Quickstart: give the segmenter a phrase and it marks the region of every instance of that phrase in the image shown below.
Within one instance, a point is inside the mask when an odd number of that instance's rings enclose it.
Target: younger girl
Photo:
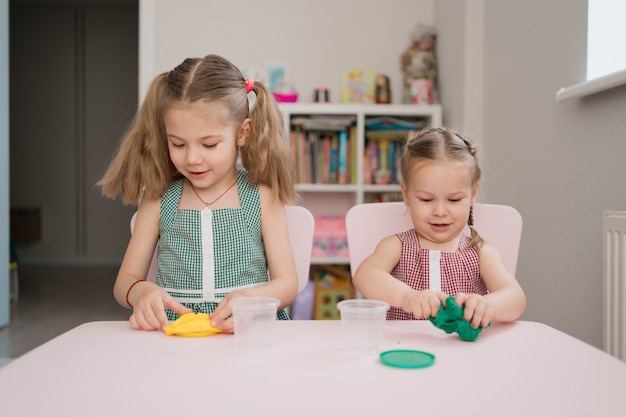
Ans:
[[[473,228],[472,210],[478,190],[481,173],[477,159],[475,146],[462,136],[448,129],[431,128],[422,131],[407,141],[400,163],[402,178],[401,188],[405,205],[408,206],[414,228],[405,232],[387,237],[380,242],[373,253],[362,262],[354,276],[354,285],[365,297],[383,300],[390,303],[387,319],[422,319],[436,316],[442,302],[451,294],[457,304],[464,307],[464,319],[470,321],[473,328],[483,327],[493,320],[514,321],[525,311],[526,301],[524,293],[514,276],[507,270],[498,251],[487,242],[483,241]],[[439,257],[440,267],[429,272],[429,255]],[[471,237],[462,233],[466,223],[470,226]]]
[[[134,329],[160,330],[181,314],[193,311],[211,314],[212,324],[227,332],[233,332],[229,300],[235,297],[255,295],[271,296],[280,300],[282,307],[290,305],[297,295],[296,271],[289,240],[284,204],[293,203],[296,197],[292,163],[283,131],[281,114],[273,98],[262,84],[244,78],[234,65],[220,56],[210,55],[203,58],[189,58],[172,70],[156,77],[149,88],[146,97],[110,166],[98,184],[105,195],[112,198],[121,195],[124,204],[139,204],[134,230],[116,280],[113,293],[120,304],[134,309],[129,321]],[[157,284],[145,280],[153,254],[158,244]],[[255,92],[255,103],[250,113],[248,94]],[[278,314],[278,319],[289,319],[282,308]],[[237,169],[238,156],[245,169]]]

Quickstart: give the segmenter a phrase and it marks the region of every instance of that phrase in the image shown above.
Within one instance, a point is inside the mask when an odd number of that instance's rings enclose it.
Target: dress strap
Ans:
[[[259,191],[258,186],[251,184],[250,185],[248,172],[244,170],[239,170],[238,177],[238,186],[240,202],[242,207],[242,212],[252,236],[258,241],[262,241],[261,228],[261,208]]]
[[[161,230],[165,231],[169,230],[174,221],[175,217],[180,201],[182,194],[184,179],[178,179],[173,182],[161,199],[160,208],[160,219],[159,221]]]

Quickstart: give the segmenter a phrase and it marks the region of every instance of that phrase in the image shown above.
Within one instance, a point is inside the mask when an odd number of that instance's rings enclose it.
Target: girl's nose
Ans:
[[[434,207],[433,211],[435,215],[440,216],[446,215],[447,213],[447,207],[445,203],[446,202],[437,202],[434,206]]]
[[[201,158],[200,153],[196,151],[193,147],[189,147],[186,153],[186,159],[189,164],[196,164],[200,162],[201,162]]]

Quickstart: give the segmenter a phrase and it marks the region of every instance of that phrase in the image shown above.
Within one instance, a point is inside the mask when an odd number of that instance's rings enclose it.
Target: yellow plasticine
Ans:
[[[214,327],[211,323],[209,316],[205,313],[187,313],[182,315],[175,321],[169,325],[164,329],[164,333],[169,336],[174,335],[186,337],[198,337],[214,335],[223,332],[218,328]]]

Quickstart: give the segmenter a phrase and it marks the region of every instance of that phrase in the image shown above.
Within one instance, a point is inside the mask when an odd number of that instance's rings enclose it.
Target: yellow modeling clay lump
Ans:
[[[165,327],[164,332],[167,335],[174,335],[188,337],[198,337],[214,335],[223,332],[218,328],[214,327],[211,323],[209,316],[205,313],[185,313],[179,317],[176,321]]]

